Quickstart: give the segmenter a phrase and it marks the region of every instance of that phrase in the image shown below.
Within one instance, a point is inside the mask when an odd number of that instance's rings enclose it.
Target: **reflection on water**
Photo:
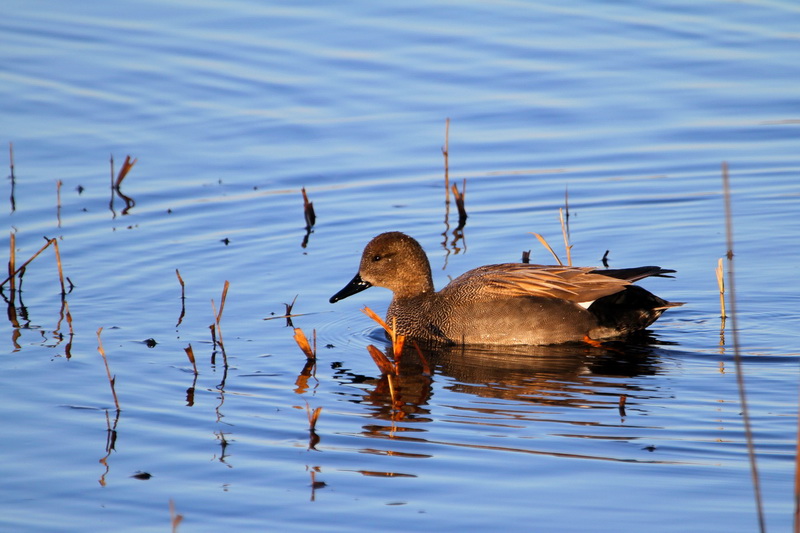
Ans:
[[[635,405],[638,396],[649,397],[656,392],[643,389],[640,379],[629,385],[625,380],[658,374],[664,344],[645,334],[633,341],[609,343],[601,347],[579,344],[552,346],[461,346],[430,348],[420,351],[407,346],[402,353],[399,375],[383,374],[377,378],[341,370],[336,375],[341,382],[358,385],[364,390],[359,402],[369,407],[370,417],[386,422],[382,424],[370,423],[363,426],[363,434],[368,437],[431,443],[426,437],[426,424],[437,421],[430,411],[431,400],[439,388],[474,398],[458,400],[457,412],[448,421],[488,428],[514,428],[525,422],[538,421],[554,422],[557,416],[559,425],[624,427],[629,397]],[[611,409],[619,412],[619,424],[585,422],[584,409]],[[586,435],[571,433],[571,437],[615,440],[621,438],[613,435],[601,436],[589,431]],[[501,447],[505,450],[532,453],[552,453],[528,448]],[[366,448],[365,453],[407,454],[403,452]],[[469,444],[455,441],[437,443],[464,447]],[[585,458],[617,460],[613,458],[580,455]],[[392,348],[387,347],[386,356],[391,358]],[[556,456],[575,455],[553,452]],[[639,405],[636,414],[643,414]],[[479,444],[482,449],[492,445]],[[626,425],[629,432],[635,426]]]

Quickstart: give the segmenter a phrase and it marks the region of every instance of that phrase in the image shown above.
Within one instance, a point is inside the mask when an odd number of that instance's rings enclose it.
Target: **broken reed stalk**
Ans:
[[[62,300],[66,295],[66,291],[62,265],[60,253],[57,240],[56,238],[53,238],[52,241],[54,247],[55,257],[56,259],[62,293]]]
[[[101,327],[97,330],[98,346],[98,350],[102,357],[104,362],[112,393],[117,412],[121,411],[117,395],[115,389],[115,376],[112,376],[108,363],[106,355],[104,351],[101,339],[101,333],[103,328]]]
[[[198,375],[198,371],[196,366],[196,362],[195,357],[190,343],[184,350],[187,356],[193,367],[194,375],[196,376]]]
[[[185,284],[182,278],[178,269],[176,267],[176,275],[180,284],[181,288],[181,311],[178,322],[176,323],[176,327],[180,326],[185,315]]]
[[[57,242],[55,238],[51,238],[34,254],[20,266],[16,268],[11,272],[10,272],[8,277],[0,283],[0,287],[1,287],[10,281],[20,272],[46,249],[48,246],[53,245],[56,250],[56,257],[62,290],[62,296],[66,294],[65,289],[65,285],[62,267],[61,266],[60,254],[58,253]]]
[[[459,215],[459,221],[458,225],[462,227],[464,226],[468,217],[467,213],[465,209],[465,199],[466,179],[464,179],[462,185],[462,189],[460,193],[455,182],[452,186],[452,190],[456,204]]]
[[[11,282],[9,287],[13,298],[15,292],[16,286],[15,276],[16,270],[15,264],[16,264],[15,250],[16,246],[15,239],[15,233],[12,231],[10,234],[10,253],[8,267],[8,275]]]
[[[450,119],[449,116],[446,120],[445,143],[442,151],[444,158],[445,192],[446,190],[446,203],[448,206],[450,202],[449,169],[449,133]]]
[[[176,512],[174,500],[170,499],[169,501],[170,519],[171,523],[172,533],[177,533],[179,525],[180,525],[184,517]]]
[[[539,241],[553,256],[559,265],[563,266],[563,264],[555,252],[543,236],[537,233],[533,232],[528,232],[536,237]]]
[[[766,531],[765,520],[763,509],[762,498],[750,417],[746,396],[741,356],[739,346],[736,305],[735,286],[734,279],[733,226],[729,177],[727,163],[723,162],[722,167],[723,191],[724,195],[726,236],[728,267],[728,288],[730,296],[730,305],[733,341],[733,348],[739,397],[742,408],[743,422],[747,446],[756,507],[758,517],[759,529],[762,533]]]
[[[118,191],[123,181],[137,161],[138,159],[131,160],[130,154],[128,155],[123,163],[121,167],[118,175],[113,185],[114,189]],[[113,175],[113,156],[112,158],[112,177]]]
[[[716,277],[719,289],[721,314],[720,316],[723,320],[727,317],[726,312],[725,299],[724,292],[725,294],[724,273],[723,262],[723,258],[719,258],[717,267],[715,270]]]
[[[569,240],[567,224],[565,220],[565,216],[563,208],[559,208],[559,215],[566,254],[567,260],[567,264],[572,267],[572,262],[571,253],[572,245],[569,244]],[[568,218],[569,215],[567,211],[566,217]]]
[[[16,207],[15,200],[15,166],[14,161],[13,142],[9,142],[9,151],[10,171],[11,191],[10,195],[11,207],[11,211],[14,212]]]
[[[176,275],[178,280],[181,287],[181,299],[185,301],[185,284],[180,274],[179,269],[176,268]]]
[[[226,299],[228,289],[230,284],[226,279],[221,297],[219,312],[217,312],[215,303],[213,299],[211,301],[213,313],[214,313],[216,330],[216,336],[219,339],[215,341],[220,348],[224,351],[224,346],[222,333],[220,324]],[[214,337],[213,324],[212,326],[212,338]]]
[[[383,374],[399,374],[399,366],[406,337],[396,333],[396,320],[393,319],[393,327],[391,327],[373,311],[369,307],[365,306],[362,310],[365,314],[382,326],[389,335],[392,343],[394,362],[391,362],[382,351],[370,344],[367,348],[370,354],[376,364]]]
[[[301,328],[294,328],[294,335],[293,337],[295,341],[306,356],[309,361],[316,361],[316,349],[317,345],[316,338],[316,329],[313,330],[313,349]]]
[[[304,206],[304,215],[306,223],[306,229],[309,230],[314,226],[316,218],[313,203],[309,201],[306,191],[305,187],[302,187],[301,190],[303,198]]]
[[[311,431],[315,431],[315,427],[321,412],[322,407],[317,407],[312,411],[309,405],[306,401],[306,410],[309,422],[309,428]]]

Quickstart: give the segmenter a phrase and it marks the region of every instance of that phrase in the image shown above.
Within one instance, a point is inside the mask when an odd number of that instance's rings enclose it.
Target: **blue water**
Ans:
[[[65,275],[74,286],[63,301],[52,246],[29,264],[14,300],[0,328],[0,414],[6,425],[0,486],[0,529],[12,531],[163,531],[170,527],[170,501],[183,519],[179,531],[437,530],[490,531],[672,531],[677,517],[695,531],[755,531],[757,520],[734,363],[733,328],[737,326],[768,530],[787,530],[792,522],[798,398],[797,291],[800,114],[799,8],[791,2],[648,2],[631,5],[543,2],[412,2],[396,7],[360,1],[342,3],[174,2],[6,2],[0,22],[1,164],[10,165],[9,143],[13,143],[14,175],[0,194],[1,249],[8,258],[8,234],[15,233],[18,266],[46,243],[41,237],[57,238]],[[686,306],[670,310],[651,328],[652,342],[615,352],[557,348],[428,354],[433,373],[424,377],[413,364],[400,379],[394,400],[365,346],[386,344],[361,307],[383,313],[391,295],[374,288],[331,306],[327,299],[353,277],[363,244],[382,230],[402,230],[417,237],[430,255],[436,286],[480,264],[517,260],[528,249],[536,263],[553,260],[529,232],[542,233],[564,259],[558,210],[568,204],[573,263],[597,266],[607,249],[612,268],[653,264],[678,270],[677,278],[646,280],[647,289]],[[715,266],[726,251],[721,162],[730,164],[737,315],[721,324]],[[467,225],[457,234],[455,206],[445,207],[443,154],[449,117],[449,177],[466,193]],[[282,314],[296,296],[294,326],[317,336],[317,366],[311,376]],[[138,159],[120,190],[136,203],[129,207],[110,191],[111,155],[116,173],[127,155]],[[209,332],[226,280],[231,282],[220,321],[228,367]],[[304,228],[302,187],[313,203],[318,220],[309,235]],[[98,328],[121,407],[117,413],[98,344]],[[312,440],[307,410],[321,409]],[[198,361],[196,378],[184,351],[190,344]]]

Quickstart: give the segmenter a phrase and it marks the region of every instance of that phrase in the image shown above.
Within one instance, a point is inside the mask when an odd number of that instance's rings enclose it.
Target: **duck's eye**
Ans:
[[[381,261],[382,257],[381,255],[376,255],[372,257],[373,262]]]

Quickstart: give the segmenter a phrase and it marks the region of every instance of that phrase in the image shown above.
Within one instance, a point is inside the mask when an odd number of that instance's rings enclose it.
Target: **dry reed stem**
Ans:
[[[181,276],[179,271],[176,267],[176,275],[180,284],[181,288],[181,312],[178,320],[176,324],[176,327],[180,326],[185,315],[185,285],[184,281]]]
[[[450,120],[449,116],[446,120],[445,143],[444,148],[443,146],[442,151],[444,158],[445,189],[446,193],[446,203],[448,206],[450,202],[449,169],[449,134]]]
[[[559,215],[566,254],[567,260],[567,264],[572,267],[572,262],[571,253],[572,245],[569,244],[569,240],[566,222],[565,221],[564,210],[561,208],[559,208]],[[569,216],[567,212],[567,217]]]
[[[61,285],[62,294],[62,298],[64,298],[66,294],[65,282],[64,278],[62,265],[60,253],[58,245],[57,239],[53,238],[52,241],[54,248],[55,255],[56,259],[59,276],[59,280]]]
[[[732,322],[733,348],[739,397],[742,408],[743,423],[744,427],[758,519],[759,529],[762,533],[766,531],[759,477],[756,459],[756,453],[753,439],[752,428],[744,383],[743,368],[739,346],[734,276],[733,229],[730,186],[727,162],[722,162],[722,172],[726,227],[726,235],[728,266],[728,288],[730,296],[730,317]]]
[[[12,231],[10,234],[10,254],[9,258],[8,269],[9,279],[11,280],[10,287],[9,287],[13,297],[16,288],[15,275],[16,268],[15,266],[16,262],[15,251],[16,246],[15,239],[15,233]]]
[[[301,328],[294,328],[294,335],[293,337],[295,341],[306,356],[308,360],[312,361],[316,360],[316,331],[313,329],[313,336],[314,342],[313,349]]]
[[[391,335],[393,335],[392,329],[386,324],[384,320],[368,307],[366,305],[362,310],[365,314],[380,325]]]
[[[555,252],[543,236],[537,233],[533,232],[529,232],[537,238],[540,242],[553,256],[559,265],[563,266],[563,264]]]
[[[368,345],[367,347],[368,351],[376,365],[378,367],[382,374],[388,375],[396,373],[396,367],[386,356],[383,352],[373,345]]]
[[[464,179],[462,183],[462,189],[460,193],[455,182],[452,186],[452,190],[456,204],[459,215],[459,226],[463,227],[466,222],[468,215],[465,208],[465,199],[466,179]]]
[[[303,186],[301,189],[304,205],[304,215],[306,223],[306,229],[309,230],[314,226],[316,218],[313,203],[309,201],[306,190]]]
[[[217,311],[215,303],[213,299],[211,301],[213,313],[214,313],[216,329],[216,337],[218,337],[217,345],[224,351],[224,346],[221,328],[221,321],[228,290],[230,284],[227,279],[224,284],[223,291],[221,297],[219,312]],[[212,332],[212,338],[213,336],[213,330]]]
[[[725,299],[724,292],[725,294],[724,273],[723,262],[723,258],[719,258],[717,267],[715,270],[716,277],[719,289],[720,299],[721,318],[724,319],[727,317],[726,312]]]
[[[322,407],[318,407],[313,410],[312,411],[309,405],[306,401],[306,410],[309,422],[309,428],[311,431],[315,431],[315,427],[321,412]]]
[[[184,517],[180,514],[177,515],[174,501],[171,498],[169,501],[170,519],[171,523],[172,533],[177,533],[179,525],[180,525]]]
[[[198,375],[198,371],[196,366],[196,362],[195,357],[190,343],[184,350],[187,356],[193,367],[194,375],[196,376]]]
[[[108,363],[106,355],[104,351],[101,339],[101,333],[103,328],[101,326],[97,331],[98,346],[98,350],[102,357],[104,362],[112,393],[116,409],[119,413],[120,407],[117,395],[115,389],[115,376],[112,376]]]
[[[56,181],[57,191],[57,217],[58,227],[61,227],[61,188],[63,184],[61,179]]]
[[[185,299],[185,284],[180,274],[179,269],[176,268],[176,275],[178,280],[181,287],[181,299]]]
[[[119,190],[121,184],[137,161],[138,159],[131,160],[130,154],[128,155],[123,163],[121,167],[118,175],[114,184],[115,189]],[[112,174],[113,172],[113,156],[112,158]]]
[[[14,269],[10,272],[8,277],[0,283],[0,288],[11,280],[13,288],[14,277],[23,270],[50,245],[54,246],[62,293],[62,299],[66,294],[65,283],[61,261],[57,241],[55,238],[51,238],[32,256],[20,266]],[[12,240],[15,241],[15,239],[12,234]],[[14,264],[17,262],[14,256]],[[10,263],[9,270],[12,270]]]

